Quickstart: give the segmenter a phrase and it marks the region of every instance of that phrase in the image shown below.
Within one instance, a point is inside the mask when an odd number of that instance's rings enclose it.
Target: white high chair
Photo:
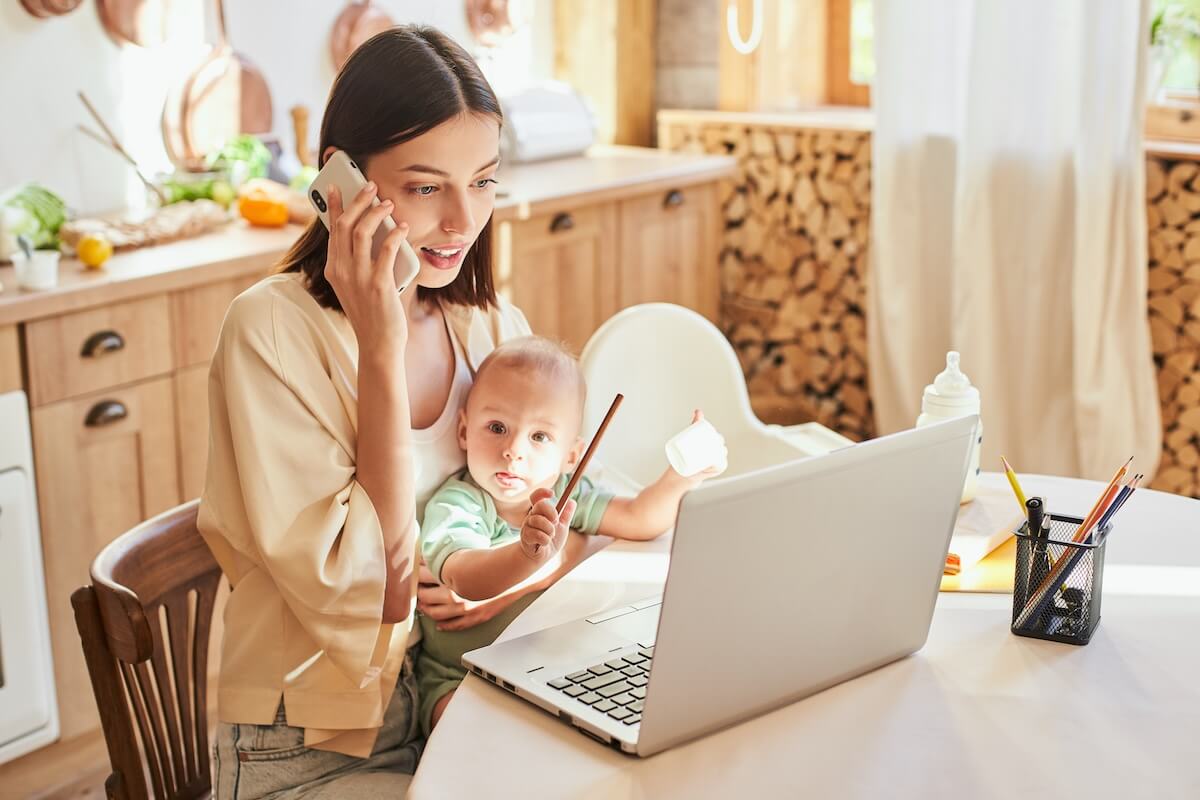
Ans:
[[[607,320],[590,338],[580,358],[587,383],[584,434],[590,440],[618,391],[625,398],[594,455],[608,483],[630,482],[639,487],[650,483],[666,469],[665,442],[691,423],[692,409],[699,408],[725,438],[730,455],[726,477],[806,455],[816,455],[853,444],[851,440],[815,422],[786,427],[761,423],[752,410],[742,371],[734,350],[719,329],[697,312],[674,304],[652,303],[629,307]]]

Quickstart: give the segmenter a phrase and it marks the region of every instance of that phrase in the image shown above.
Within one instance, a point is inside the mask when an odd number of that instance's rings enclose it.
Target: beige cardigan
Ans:
[[[357,340],[344,314],[319,307],[297,273],[269,276],[238,297],[228,309],[209,375],[210,441],[205,490],[199,512],[199,529],[234,588],[226,608],[218,694],[218,717],[225,722],[271,724],[283,697],[289,725],[306,728],[306,745],[362,757],[369,755],[403,663],[413,617],[397,625],[381,623],[385,577],[382,533],[375,510],[355,476]],[[516,308],[502,301],[498,308],[447,307],[449,327],[462,346],[472,372],[499,341],[529,333],[527,321]]]

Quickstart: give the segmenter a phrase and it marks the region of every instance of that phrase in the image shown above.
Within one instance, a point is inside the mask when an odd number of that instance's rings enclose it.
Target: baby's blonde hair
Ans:
[[[581,422],[586,396],[586,382],[577,358],[562,344],[542,336],[530,335],[507,340],[496,347],[483,361],[476,372],[475,383],[479,382],[489,369],[500,367],[529,370],[539,378],[575,388],[578,393]]]

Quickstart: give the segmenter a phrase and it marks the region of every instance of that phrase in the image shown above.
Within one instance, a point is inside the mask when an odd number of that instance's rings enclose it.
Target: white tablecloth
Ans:
[[[1009,631],[1011,595],[941,594],[927,644],[915,655],[761,717],[646,759],[626,756],[589,739],[526,702],[472,676],[460,688],[430,740],[409,795],[418,798],[617,798],[710,797],[917,798],[1200,798],[1200,501],[1141,489],[1119,515],[1107,548],[1101,624],[1088,646],[1080,647],[1013,636]],[[589,559],[527,609],[502,636],[506,639],[657,592],[667,572],[668,539],[644,544],[617,543]],[[1053,512],[1084,515],[1104,486],[1088,481],[1030,475],[1021,479],[1027,494],[1046,495]],[[781,629],[804,607],[775,609]],[[985,473],[984,486],[998,486],[1004,477]]]

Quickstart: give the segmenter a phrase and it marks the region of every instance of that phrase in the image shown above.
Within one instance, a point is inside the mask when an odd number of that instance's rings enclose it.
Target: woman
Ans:
[[[499,341],[530,331],[521,313],[495,296],[491,274],[491,227],[501,114],[494,94],[471,58],[447,36],[428,28],[399,27],[377,36],[353,53],[333,85],[320,132],[321,161],[340,148],[355,160],[371,183],[355,198],[330,197],[331,233],[314,221],[285,256],[280,271],[235,299],[225,319],[210,375],[211,436],[207,477],[198,526],[234,588],[226,610],[219,688],[219,728],[214,753],[215,797],[396,797],[406,786],[422,748],[415,712],[413,603],[451,628],[486,621],[522,592],[470,608],[440,586],[418,588],[417,517],[432,490],[465,463],[453,425],[475,367]],[[398,293],[393,267],[404,237],[420,256],[421,270],[409,290]],[[373,261],[371,237],[388,213],[398,225]],[[568,560],[583,552],[577,541]]]

